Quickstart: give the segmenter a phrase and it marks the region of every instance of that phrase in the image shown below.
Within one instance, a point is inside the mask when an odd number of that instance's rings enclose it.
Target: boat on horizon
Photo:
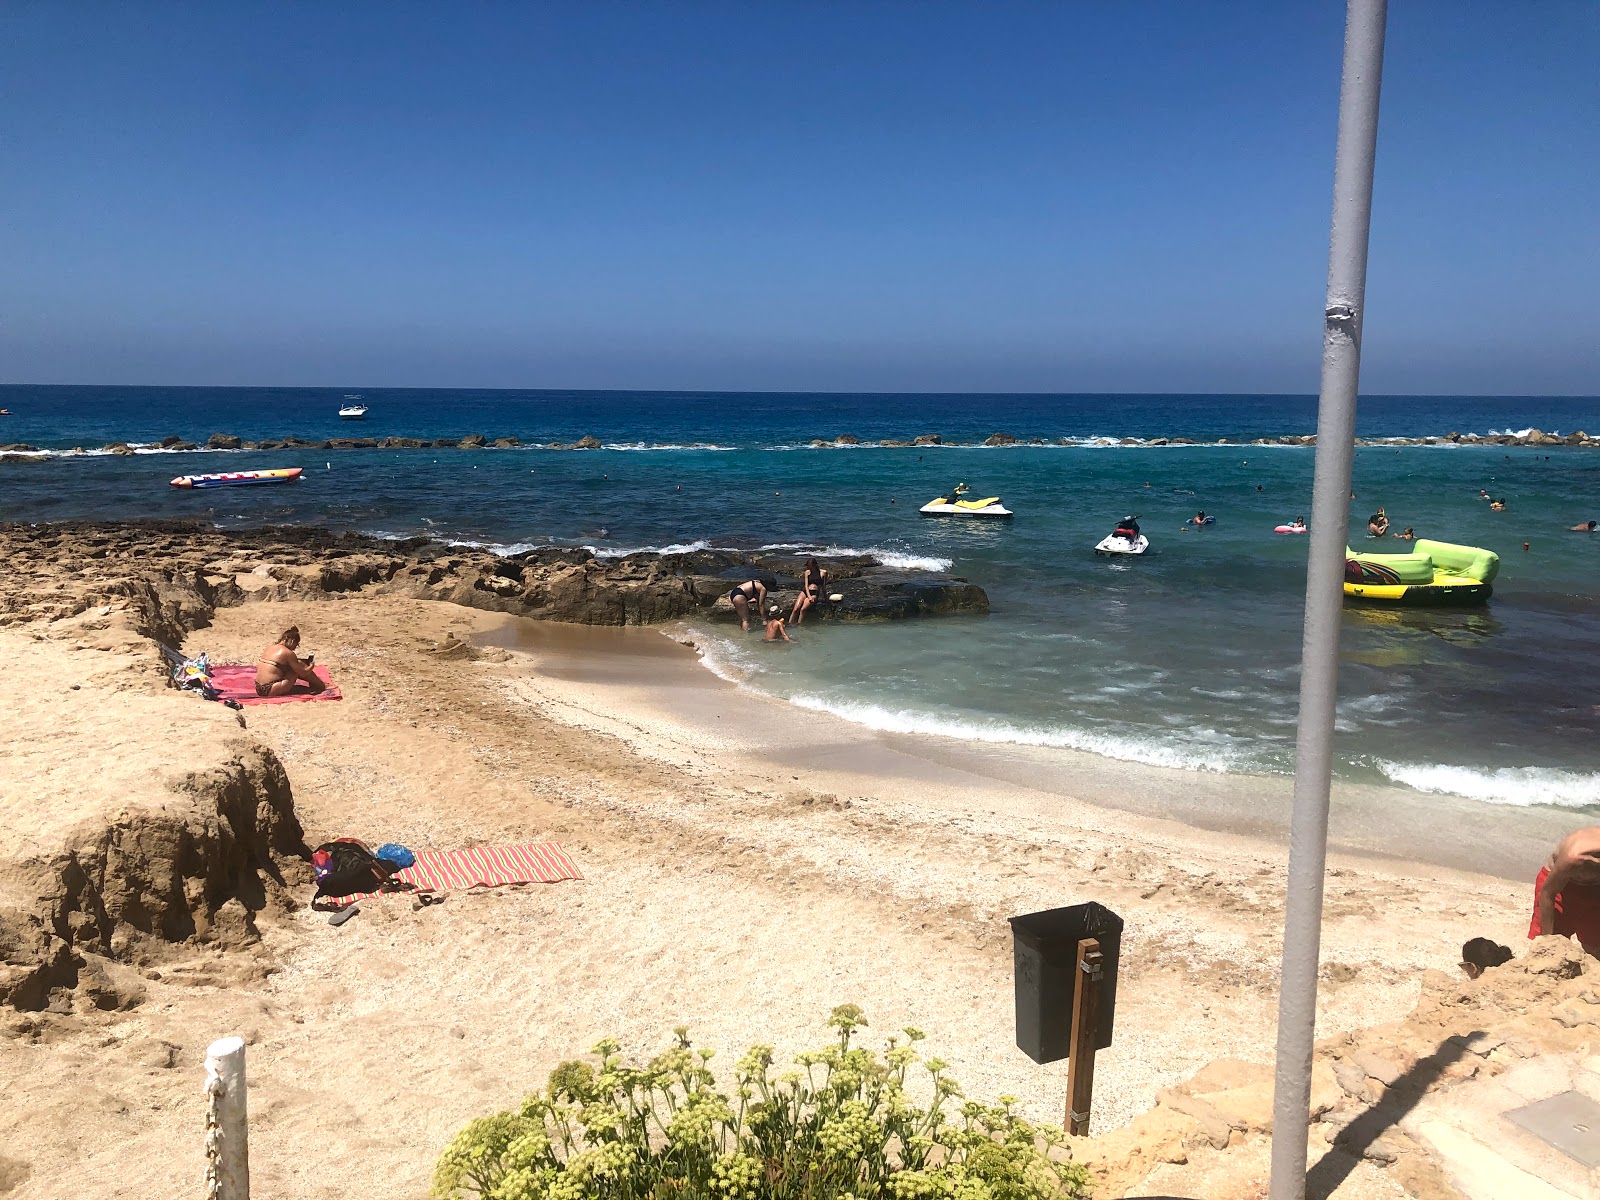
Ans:
[[[339,409],[339,418],[347,420],[359,420],[364,419],[368,411],[368,406],[359,402],[364,398],[360,395],[347,394],[342,398],[348,402]]]

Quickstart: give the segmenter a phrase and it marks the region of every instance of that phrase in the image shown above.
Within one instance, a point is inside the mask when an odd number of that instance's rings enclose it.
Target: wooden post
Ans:
[[[1103,959],[1098,939],[1087,938],[1079,941],[1077,947],[1075,987],[1069,1055],[1069,1091],[1065,1128],[1070,1135],[1081,1136],[1089,1133],[1101,987],[1103,976]]]
[[[205,1183],[207,1200],[249,1200],[249,1183],[245,1049],[243,1040],[236,1036],[221,1039],[210,1044],[207,1051],[205,1092],[208,1100]]]

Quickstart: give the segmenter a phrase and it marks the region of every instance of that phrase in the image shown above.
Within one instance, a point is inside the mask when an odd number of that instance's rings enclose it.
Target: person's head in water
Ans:
[[[292,651],[298,648],[301,640],[301,635],[297,626],[291,626],[281,634],[277,641],[281,645]]]

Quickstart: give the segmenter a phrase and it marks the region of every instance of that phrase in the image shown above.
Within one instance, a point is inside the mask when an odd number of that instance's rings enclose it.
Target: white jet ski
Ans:
[[[1096,553],[1106,555],[1143,555],[1149,547],[1149,539],[1141,533],[1136,540],[1114,534],[1109,535],[1095,546]]]
[[[1142,555],[1149,549],[1149,539],[1140,532],[1137,523],[1137,517],[1128,517],[1114,531],[1095,546],[1096,555]]]
[[[972,498],[978,496],[962,485],[950,494],[933,499],[919,509],[920,514],[926,516],[978,517],[994,518],[1011,518],[1014,514],[1001,503],[1000,497]]]

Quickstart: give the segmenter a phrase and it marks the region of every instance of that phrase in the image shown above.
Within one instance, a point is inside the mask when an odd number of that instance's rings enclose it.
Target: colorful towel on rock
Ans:
[[[326,667],[318,665],[313,668],[314,674],[328,686],[321,692],[313,693],[303,684],[297,684],[296,689],[286,696],[258,697],[255,691],[255,667],[251,665],[227,664],[211,666],[211,684],[220,694],[221,700],[234,700],[243,705],[278,704],[316,700],[341,700],[342,696],[338,688],[333,686]]]
[[[413,885],[416,892],[433,892],[540,882],[549,883],[583,878],[582,873],[560,845],[554,842],[480,847],[452,851],[417,850],[415,865],[393,873],[392,878]],[[342,908],[371,896],[406,895],[412,892],[364,893],[317,899],[316,908],[325,909]]]

